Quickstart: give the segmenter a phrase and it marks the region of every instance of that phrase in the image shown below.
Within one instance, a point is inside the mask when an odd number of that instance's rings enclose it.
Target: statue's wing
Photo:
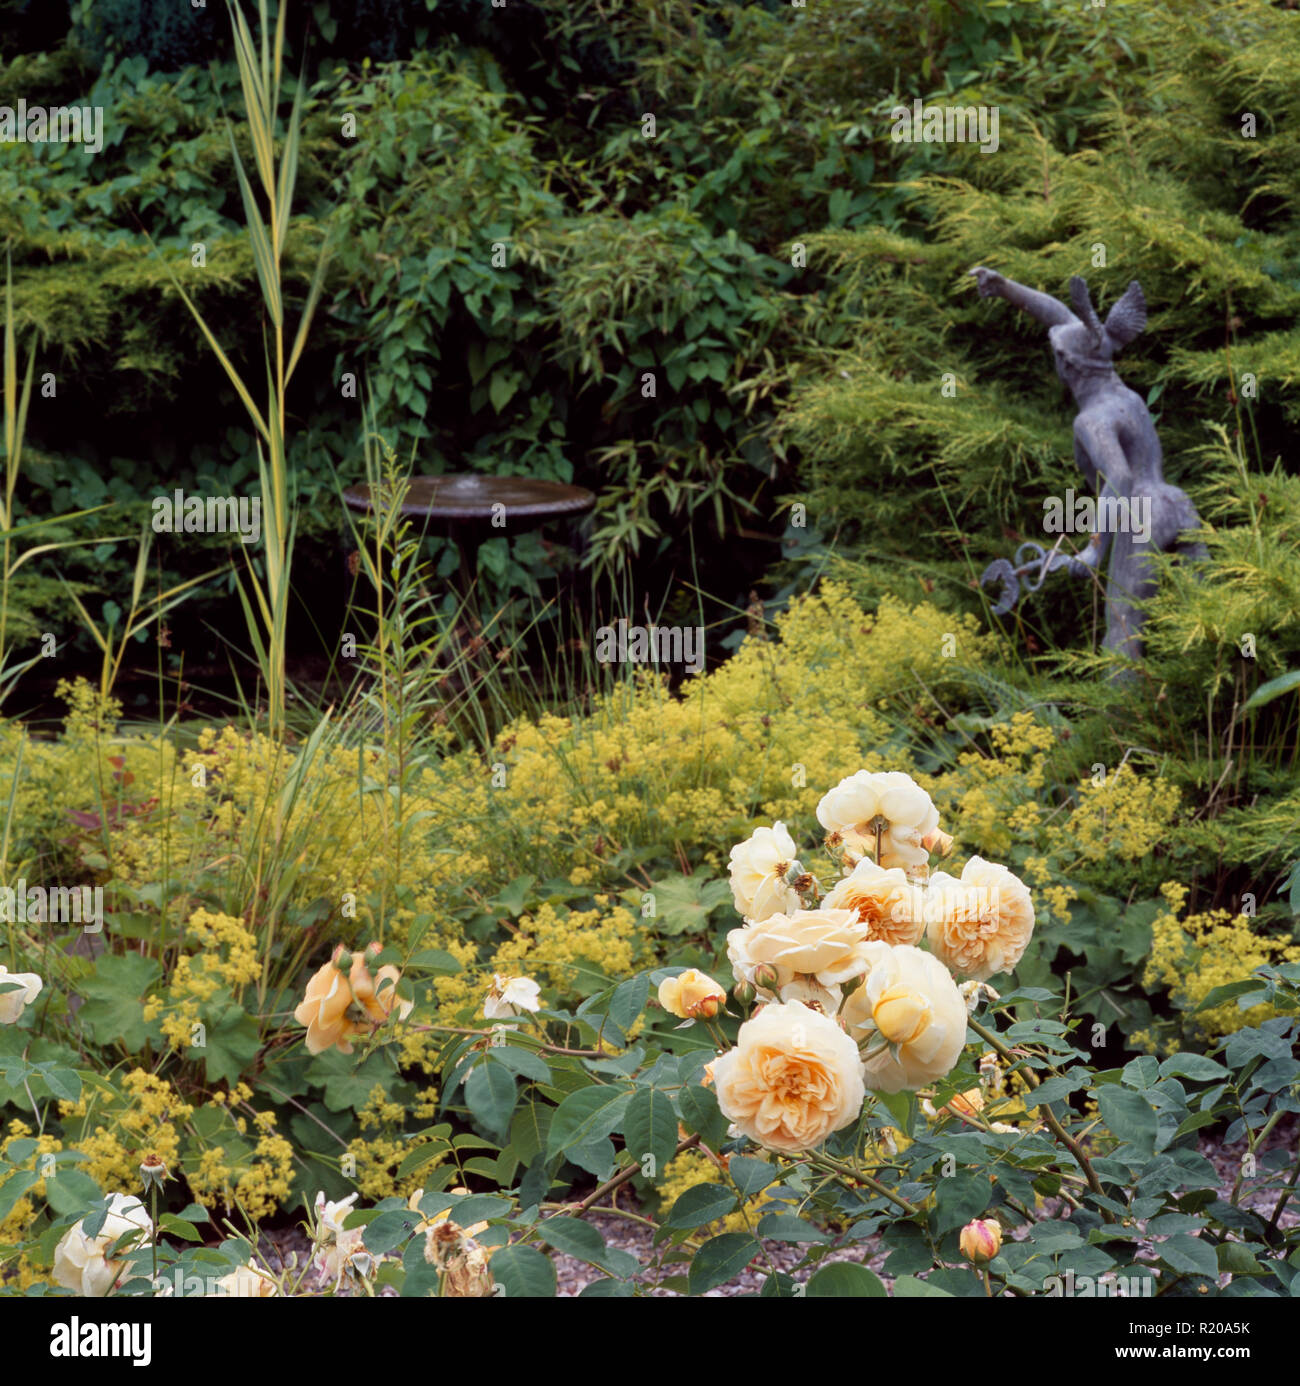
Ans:
[[[1112,307],[1105,322],[1105,331],[1116,343],[1118,349],[1127,346],[1144,328],[1147,321],[1147,309],[1140,283],[1136,280],[1131,282],[1126,291]]]
[[[1079,276],[1072,276],[1070,280],[1070,292],[1071,304],[1076,317],[1087,327],[1097,346],[1101,346],[1103,326],[1092,304],[1086,282]]]

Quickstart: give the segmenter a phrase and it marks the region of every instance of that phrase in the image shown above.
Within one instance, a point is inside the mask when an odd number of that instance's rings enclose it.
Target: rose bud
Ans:
[[[1000,1223],[991,1219],[975,1219],[966,1225],[961,1232],[959,1242],[961,1253],[974,1265],[985,1265],[997,1255],[1000,1249],[1002,1237]]]

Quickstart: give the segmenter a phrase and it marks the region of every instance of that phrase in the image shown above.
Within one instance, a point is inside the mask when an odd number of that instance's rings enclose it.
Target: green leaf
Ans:
[[[677,1143],[678,1121],[671,1101],[665,1093],[654,1088],[643,1088],[636,1092],[629,1103],[623,1126],[624,1141],[627,1152],[634,1161],[640,1163],[646,1154],[653,1155],[656,1174],[664,1169],[673,1156]]]
[[[1060,1100],[1086,1085],[1088,1078],[1087,1070],[1076,1066],[1062,1075],[1046,1079],[1033,1091],[1031,1106],[1047,1105]]]
[[[402,1180],[415,1171],[446,1152],[448,1147],[444,1141],[432,1140],[420,1144],[411,1150],[403,1159],[397,1171],[397,1180]]]
[[[549,1258],[535,1248],[527,1245],[514,1244],[502,1247],[494,1252],[489,1263],[494,1282],[494,1293],[509,1298],[538,1297],[552,1297],[556,1296],[557,1282],[555,1269]]]
[[[92,1202],[103,1198],[103,1193],[96,1181],[83,1171],[76,1169],[64,1169],[46,1180],[46,1199],[51,1209],[59,1216],[79,1212]]]
[[[605,1270],[614,1276],[625,1277],[636,1273],[641,1267],[636,1257],[621,1249],[608,1247],[603,1236],[595,1227],[576,1218],[564,1216],[549,1217],[538,1226],[538,1234],[546,1243],[557,1250]]]
[[[744,1269],[754,1257],[761,1254],[761,1247],[756,1239],[749,1233],[725,1233],[707,1240],[692,1259],[688,1276],[689,1291],[693,1295],[701,1295],[732,1279]]]
[[[733,899],[727,879],[720,879],[712,872],[700,867],[692,876],[672,875],[652,883],[656,912],[654,927],[658,933],[674,936],[685,933],[702,933],[707,929],[709,916],[712,912]]]
[[[557,1108],[548,1133],[547,1157],[553,1157],[569,1149],[607,1136],[620,1128],[632,1094],[628,1090],[612,1085],[598,1085],[580,1089],[566,1097]]]
[[[491,1046],[489,1051],[492,1059],[521,1076],[537,1082],[550,1083],[552,1076],[550,1068],[538,1052],[521,1046],[505,1043]]]
[[[523,382],[523,374],[517,371],[498,369],[493,373],[489,386],[489,399],[494,410],[498,413],[502,412]]]
[[[795,1243],[807,1242],[827,1243],[833,1240],[830,1233],[791,1212],[766,1213],[760,1221],[757,1231],[760,1238]]]
[[[894,1297],[898,1298],[909,1297],[953,1297],[951,1292],[910,1275],[905,1275],[897,1278],[894,1283]]]
[[[1219,1006],[1244,994],[1261,991],[1263,983],[1258,979],[1244,979],[1214,987],[1190,1013],[1194,1015],[1200,1012]]]
[[[629,1030],[644,1008],[648,996],[649,978],[642,973],[625,981],[615,988],[609,1004],[608,1013],[610,1019],[625,1033]]]
[[[610,1278],[602,1278],[591,1282],[580,1291],[578,1297],[631,1297],[635,1295],[635,1287],[630,1281]]]
[[[1216,1277],[1219,1269],[1215,1246],[1211,1243],[1184,1233],[1179,1233],[1154,1246],[1160,1258],[1172,1269],[1182,1273]]]
[[[701,1085],[690,1085],[682,1088],[679,1098],[683,1123],[689,1131],[699,1134],[704,1144],[716,1150],[726,1141],[729,1122],[718,1107],[716,1096],[712,1090]]]
[[[1205,1081],[1231,1076],[1230,1072],[1226,1067],[1203,1055],[1192,1053],[1179,1053],[1165,1060],[1160,1066],[1160,1074],[1162,1078],[1173,1076]]]
[[[1101,1116],[1107,1127],[1122,1142],[1132,1146],[1142,1154],[1150,1156],[1154,1153],[1158,1127],[1157,1115],[1141,1093],[1113,1085],[1106,1085],[1098,1090],[1098,1104]]]
[[[260,1050],[261,1044],[257,1023],[238,1004],[231,1004],[206,1031],[206,1046],[200,1051],[205,1059],[207,1079],[210,1083],[224,1081],[234,1087]]]
[[[1300,670],[1293,670],[1267,681],[1258,687],[1242,706],[1242,713],[1269,703],[1294,688],[1300,687]]]
[[[933,1228],[936,1236],[942,1236],[988,1211],[993,1195],[991,1180],[982,1173],[967,1171],[937,1180],[935,1209],[932,1215]]]
[[[1179,1123],[1175,1131],[1175,1139],[1204,1126],[1215,1124],[1220,1118],[1214,1111],[1200,1111],[1189,1116]]]
[[[516,1103],[518,1092],[514,1075],[508,1067],[497,1061],[494,1053],[489,1053],[488,1057],[472,1069],[465,1081],[464,1090],[466,1103],[476,1122],[492,1135],[505,1139]]]
[[[313,1059],[306,1072],[306,1082],[323,1087],[324,1106],[333,1114],[347,1110],[361,1111],[376,1085],[389,1089],[393,1076],[391,1063],[382,1052],[376,1051],[358,1064],[356,1055],[344,1055],[335,1048],[324,1052]]]
[[[73,1103],[80,1099],[82,1088],[82,1081],[79,1074],[74,1070],[63,1068],[52,1068],[41,1073],[41,1077],[53,1096]]]
[[[491,902],[494,909],[506,909],[512,917],[517,917],[523,910],[530,896],[536,877],[532,875],[525,875],[515,879],[507,886],[498,892]]]
[[[0,1185],[0,1221],[7,1217],[16,1203],[34,1185],[40,1180],[40,1175],[34,1171],[19,1170],[10,1174]]]
[[[728,1173],[742,1194],[749,1197],[767,1187],[781,1177],[781,1171],[767,1161],[747,1156],[733,1156],[729,1162]]]
[[[1229,1241],[1218,1244],[1216,1248],[1218,1270],[1238,1276],[1256,1276],[1268,1274],[1268,1269],[1260,1264],[1255,1255],[1248,1247],[1239,1242]]]
[[[364,1227],[363,1240],[366,1249],[377,1255],[382,1255],[392,1251],[409,1236],[420,1216],[408,1209],[390,1209],[382,1211]]]
[[[121,955],[105,954],[97,959],[94,974],[78,982],[78,990],[88,999],[78,1012],[78,1022],[89,1027],[98,1043],[107,1044],[119,1041],[130,1051],[142,1050],[146,1039],[146,1026],[143,1020],[142,998],[161,975],[161,966],[155,960],[133,952]]]
[[[885,1288],[881,1280],[864,1265],[851,1262],[837,1262],[823,1267],[815,1272],[807,1281],[805,1292],[806,1297],[887,1297]]]
[[[675,1201],[663,1225],[667,1227],[690,1229],[712,1222],[734,1211],[737,1206],[737,1197],[733,1190],[719,1184],[702,1184],[690,1187]]]
[[[158,1220],[160,1229],[178,1236],[187,1241],[200,1243],[204,1240],[202,1235],[190,1222],[168,1213],[161,1213]]]

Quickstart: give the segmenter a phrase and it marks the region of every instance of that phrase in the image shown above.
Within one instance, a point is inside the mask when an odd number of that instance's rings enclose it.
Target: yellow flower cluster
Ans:
[[[693,852],[758,814],[781,820],[811,815],[825,783],[835,783],[862,764],[865,754],[889,738],[891,725],[877,710],[916,677],[938,684],[956,667],[982,663],[991,647],[971,617],[957,618],[926,606],[911,608],[886,597],[875,617],[864,614],[843,585],[828,581],[816,594],[797,598],[777,620],[774,641],[748,641],[718,669],[687,681],[679,697],[645,670],[601,699],[580,722],[549,714],[505,727],[496,744],[497,756],[508,769],[505,786],[491,791],[501,844],[548,842],[554,854],[548,868],[568,875],[577,854],[580,870],[598,862],[604,845],[630,838],[691,845]],[[709,848],[704,859],[719,861],[718,848]],[[954,643],[960,662],[944,654]]]
[[[256,936],[237,919],[229,915],[198,909],[191,912],[185,925],[184,943],[187,950],[178,958],[167,986],[166,998],[154,994],[144,1002],[143,1017],[147,1022],[161,1015],[160,1027],[172,1050],[183,1053],[193,1044],[194,1026],[200,1020],[200,1005],[225,986],[238,996],[243,987],[257,979],[261,973]]]
[[[177,1165],[183,1124],[192,1116],[194,1108],[184,1101],[168,1081],[138,1067],[127,1072],[120,1080],[120,1092],[101,1087],[86,1088],[77,1103],[61,1101],[58,1108],[64,1123],[66,1145],[82,1152],[88,1159],[79,1167],[104,1188],[134,1187],[139,1181],[138,1169],[141,1152],[155,1153],[172,1169]]]
[[[1179,788],[1160,777],[1140,777],[1128,763],[1108,774],[1100,786],[1087,779],[1079,787],[1079,802],[1062,828],[1056,830],[1062,850],[1073,846],[1075,854],[1092,863],[1120,859],[1134,862],[1145,857],[1156,847],[1167,840],[1180,803]]]
[[[276,1113],[252,1109],[253,1090],[245,1083],[238,1083],[227,1093],[217,1092],[200,1112],[203,1137],[198,1136],[196,1121],[194,1139],[187,1147],[181,1168],[197,1201],[210,1208],[220,1205],[228,1212],[238,1206],[254,1221],[274,1213],[290,1196],[295,1154],[291,1143],[276,1131]],[[255,1140],[248,1140],[250,1117],[255,1130]],[[249,1116],[240,1115],[239,1108],[247,1108]]]
[[[499,946],[488,963],[434,981],[440,1023],[453,1023],[467,1007],[479,1011],[494,972],[504,975],[527,975],[543,981],[547,989],[561,995],[573,993],[574,984],[581,979],[626,976],[636,970],[650,943],[636,916],[624,906],[610,906],[606,897],[598,896],[596,909],[570,912],[547,902],[520,918],[516,934]]]
[[[1246,978],[1261,965],[1300,961],[1300,947],[1259,935],[1251,917],[1219,909],[1179,917],[1189,891],[1181,882],[1166,882],[1161,891],[1169,906],[1153,922],[1153,949],[1143,979],[1147,988],[1169,987],[1174,1004],[1182,1011],[1191,1011],[1216,987]],[[1262,1004],[1242,1011],[1233,999],[1186,1019],[1196,1038],[1212,1040],[1242,1028],[1253,1027],[1276,1013],[1273,1007]],[[1157,1042],[1148,1031],[1132,1037],[1149,1049],[1157,1049]]]
[[[186,1102],[166,1079],[137,1068],[123,1075],[116,1091],[103,1084],[85,1090],[79,1102],[61,1102],[58,1107],[65,1126],[65,1148],[76,1149],[88,1158],[79,1166],[104,1188],[133,1189],[139,1184],[139,1167],[142,1151],[158,1155],[174,1174],[184,1177],[197,1201],[209,1207],[242,1208],[254,1219],[270,1216],[289,1199],[294,1168],[293,1145],[275,1130],[275,1112],[251,1110],[252,1088],[240,1082],[229,1093],[218,1091],[201,1107]]]
[[[988,732],[993,754],[987,755],[974,750],[961,753],[953,772],[936,780],[933,793],[955,826],[954,835],[958,842],[992,855],[1006,854],[1016,842],[1037,841],[1040,826],[1050,811],[1041,794],[1047,782],[1048,754],[1056,744],[1057,734],[1026,711],[1016,712],[1007,723],[995,723]]]

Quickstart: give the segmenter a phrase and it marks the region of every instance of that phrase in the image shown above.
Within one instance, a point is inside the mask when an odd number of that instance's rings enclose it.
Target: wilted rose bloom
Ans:
[[[661,1006],[671,1014],[683,1019],[713,1019],[726,1004],[726,992],[716,981],[695,969],[689,969],[675,977],[665,979],[659,986],[658,999]]]
[[[506,978],[494,973],[493,983],[484,1002],[484,1014],[487,1019],[503,1019],[517,1017],[522,1011],[537,1012],[540,1008],[540,988],[538,982],[526,977],[516,977]]]
[[[435,1222],[426,1235],[425,1260],[436,1267],[445,1276],[443,1292],[446,1297],[491,1297],[494,1292],[494,1281],[488,1264],[489,1252],[455,1222],[446,1219]]]
[[[762,920],[775,914],[798,910],[800,903],[799,895],[786,881],[799,878],[803,869],[795,859],[796,847],[784,824],[778,821],[770,828],[759,828],[744,842],[732,847],[730,853],[730,882],[736,909],[745,919]]]
[[[0,964],[0,988],[10,987],[9,991],[0,989],[0,1024],[13,1024],[18,1021],[27,1005],[31,1004],[42,990],[43,982],[39,975],[32,973],[9,973],[6,966]]]
[[[858,862],[850,875],[839,882],[824,899],[823,909],[849,909],[867,928],[866,938],[893,944],[918,945],[925,931],[924,897],[921,888],[911,882],[901,868],[884,869],[868,857]]]
[[[900,867],[915,872],[927,864],[928,850],[922,841],[936,831],[939,815],[929,796],[910,776],[898,771],[872,773],[862,770],[844,779],[818,803],[817,818],[828,833],[838,833],[850,858],[856,861],[867,855],[875,856],[877,818],[883,821],[878,865],[886,869]]]
[[[992,1219],[975,1219],[963,1227],[959,1240],[960,1251],[972,1264],[983,1265],[992,1260],[999,1252],[1002,1240],[1001,1225]]]
[[[364,1246],[364,1227],[344,1228],[343,1223],[359,1195],[355,1192],[336,1202],[327,1200],[323,1192],[318,1192],[315,1201],[318,1224],[315,1234],[318,1268],[337,1283],[346,1274],[365,1276],[373,1272],[374,1260]]]
[[[452,1209],[446,1209],[431,1218],[427,1218],[421,1213],[420,1205],[427,1193],[423,1188],[412,1193],[408,1199],[408,1209],[419,1215],[421,1220],[413,1229],[416,1234],[426,1233],[434,1224],[449,1219]],[[464,1230],[467,1236],[476,1237],[490,1225],[485,1221],[479,1221]],[[456,1186],[447,1191],[452,1194],[467,1196],[472,1192],[465,1186]]]
[[[294,1011],[296,1022],[307,1027],[306,1044],[311,1054],[318,1054],[336,1045],[343,1054],[352,1054],[352,1038],[388,1020],[395,1006],[400,1018],[405,1019],[413,1008],[413,1002],[398,999],[396,985],[401,975],[396,967],[386,964],[371,978],[365,956],[379,954],[381,947],[376,941],[364,951],[352,954],[350,970],[346,976],[336,965],[344,950],[336,946],[331,961],[320,968],[309,981],[304,999]]]
[[[99,1297],[107,1295],[127,1267],[125,1260],[110,1255],[119,1240],[137,1229],[143,1232],[143,1236],[123,1245],[121,1255],[149,1243],[152,1235],[152,1224],[144,1205],[137,1199],[121,1193],[113,1193],[108,1200],[108,1211],[100,1230],[93,1238],[86,1233],[84,1218],[66,1232],[56,1248],[52,1276],[56,1283],[82,1296]]]
[[[274,1280],[251,1263],[240,1266],[234,1271],[216,1281],[213,1292],[215,1296],[234,1297],[275,1297],[279,1295],[279,1288]]]
[[[869,968],[866,981],[845,1003],[841,1015],[851,1035],[865,1044],[864,1081],[868,1090],[886,1093],[917,1089],[946,1075],[956,1065],[966,1038],[966,1007],[949,972],[934,956],[910,945],[892,946],[878,942],[865,945]]]
[[[1035,920],[1034,908],[1029,889],[1005,867],[973,856],[966,864],[959,880],[939,871],[931,878],[927,894],[927,937],[932,951],[956,975],[979,981],[1013,968],[1019,962],[1032,936]]]
[[[794,1154],[819,1147],[830,1134],[857,1120],[865,1096],[857,1047],[835,1021],[797,1002],[768,1005],[740,1027],[735,1047],[712,1062],[714,1085],[720,1109],[740,1133],[769,1149]]]
[[[848,909],[820,909],[773,915],[764,920],[752,922],[728,933],[728,954],[736,981],[752,982],[765,999],[771,999],[800,973],[814,978],[826,988],[858,976],[866,969],[862,951],[866,936],[866,926]],[[762,971],[765,966],[776,973]]]

